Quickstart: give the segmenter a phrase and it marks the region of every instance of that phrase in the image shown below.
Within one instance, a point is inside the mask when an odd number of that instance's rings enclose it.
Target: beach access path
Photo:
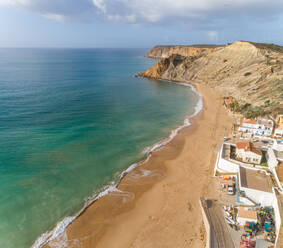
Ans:
[[[95,202],[80,216],[73,222],[61,236],[45,247],[53,247],[57,244],[61,244],[61,247],[100,248],[137,248],[141,247],[146,248],[188,247],[193,248],[205,247],[206,237],[199,201],[200,197],[211,198],[216,198],[217,194],[213,180],[213,170],[219,145],[231,131],[233,121],[224,108],[222,97],[206,85],[197,85],[198,90],[203,94],[204,106],[202,113],[192,121],[193,125],[184,129],[167,145],[162,149],[153,153],[148,161],[125,176],[118,187],[119,191],[111,193]]]
[[[207,199],[203,205],[204,211],[206,215],[208,222],[210,226],[210,242],[209,247],[218,248],[235,248],[234,244],[229,232],[227,223],[226,222],[224,218],[224,214],[223,213],[221,204],[218,203],[217,200]]]

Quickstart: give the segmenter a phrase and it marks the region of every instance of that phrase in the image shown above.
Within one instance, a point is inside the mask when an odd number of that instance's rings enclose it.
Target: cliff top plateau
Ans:
[[[239,41],[223,46],[209,46],[205,47],[191,46],[174,46],[166,47],[158,46],[149,51],[146,56],[150,57],[161,58],[153,67],[138,75],[141,76],[151,78],[168,80],[184,82],[206,84],[212,86],[224,96],[231,96],[240,103],[253,105],[258,109],[263,108],[266,114],[276,114],[283,111],[283,47],[272,44],[257,43],[244,41]]]

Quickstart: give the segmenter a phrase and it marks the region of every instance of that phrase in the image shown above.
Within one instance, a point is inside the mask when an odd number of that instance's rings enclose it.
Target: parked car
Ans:
[[[229,184],[227,188],[227,191],[228,195],[234,195],[235,193],[235,184]]]

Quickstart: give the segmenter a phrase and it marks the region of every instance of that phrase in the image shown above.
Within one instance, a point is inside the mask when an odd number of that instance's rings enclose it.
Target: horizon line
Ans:
[[[66,46],[66,47],[56,46],[52,47],[54,46],[47,47],[49,46],[30,46],[32,47],[26,46],[14,46],[8,47],[5,46],[1,47],[0,45],[0,49],[147,49],[152,47],[77,47],[69,46],[71,47]]]

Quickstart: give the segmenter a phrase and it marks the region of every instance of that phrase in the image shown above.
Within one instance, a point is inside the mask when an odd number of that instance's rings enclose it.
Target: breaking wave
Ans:
[[[124,195],[129,193],[124,193],[117,188],[121,180],[130,172],[139,166],[147,162],[150,158],[152,153],[161,149],[167,144],[170,143],[179,132],[181,130],[186,127],[191,125],[190,120],[192,118],[199,114],[203,108],[203,101],[201,93],[196,90],[196,88],[189,84],[185,83],[176,83],[182,85],[186,87],[191,87],[192,91],[199,96],[199,98],[193,114],[187,117],[184,121],[182,125],[171,131],[170,135],[165,139],[151,146],[144,149],[143,153],[147,155],[145,159],[137,163],[135,163],[130,166],[120,174],[118,182],[113,182],[103,188],[101,192],[97,194],[97,193],[92,196],[87,198],[83,207],[77,214],[73,216],[69,216],[65,218],[60,222],[58,223],[54,229],[41,235],[34,243],[31,248],[41,248],[45,245],[58,237],[63,234],[68,226],[88,208],[92,203],[96,201],[100,198],[104,196],[113,192]],[[144,171],[146,177],[147,171]]]

